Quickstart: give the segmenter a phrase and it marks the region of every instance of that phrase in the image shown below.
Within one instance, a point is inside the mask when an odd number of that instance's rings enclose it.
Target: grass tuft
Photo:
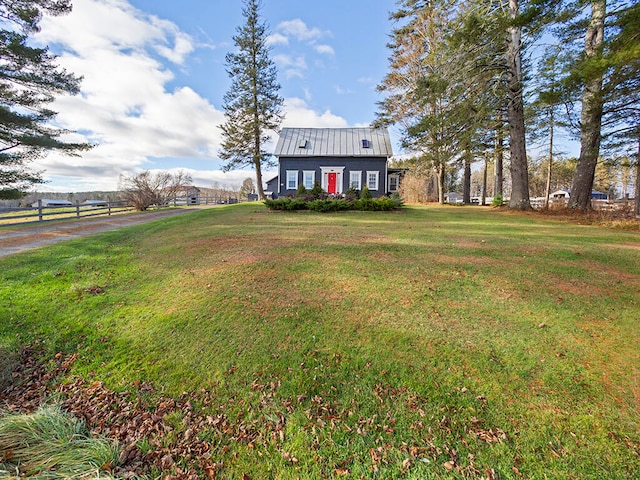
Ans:
[[[0,391],[10,385],[13,381],[12,374],[19,361],[19,357],[17,353],[7,347],[0,345]]]
[[[79,479],[112,478],[105,472],[117,463],[119,451],[118,447],[105,439],[92,437],[83,422],[66,414],[56,405],[46,405],[31,414],[6,414],[0,417],[0,451],[3,455],[0,465],[0,478],[13,478],[13,471],[22,478],[55,479],[72,478]]]

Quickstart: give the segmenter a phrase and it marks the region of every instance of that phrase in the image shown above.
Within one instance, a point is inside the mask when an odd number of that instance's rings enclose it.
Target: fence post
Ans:
[[[108,200],[107,205],[108,214],[110,217],[111,213],[111,202],[109,201]]]
[[[79,200],[76,200],[76,217],[79,218],[80,218],[80,205]]]
[[[40,222],[43,221],[43,212],[42,201],[40,198],[38,201],[38,217]]]

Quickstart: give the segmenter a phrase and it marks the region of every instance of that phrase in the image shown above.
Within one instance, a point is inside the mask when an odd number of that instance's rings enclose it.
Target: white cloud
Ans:
[[[335,90],[338,95],[346,95],[354,93],[352,90],[343,88],[339,86],[337,86],[336,85]]]
[[[287,37],[279,33],[276,33],[269,35],[266,40],[266,42],[267,46],[280,45],[288,45],[289,41]]]
[[[315,45],[314,47],[316,51],[317,52],[321,54],[333,56],[335,55],[335,52],[332,46],[321,44],[323,45]]]
[[[324,32],[317,28],[309,28],[303,20],[299,19],[292,19],[294,20],[283,21],[277,26],[277,30],[288,36],[292,36],[301,41],[307,41],[316,40],[325,36],[330,35],[330,32]]]
[[[152,157],[201,158],[214,159],[220,143],[220,134],[217,126],[224,121],[223,114],[189,87],[180,87],[168,92],[167,83],[175,77],[162,62],[162,59],[181,66],[194,48],[193,41],[173,23],[142,13],[123,0],[75,0],[73,12],[66,17],[44,18],[38,40],[62,50],[59,60],[60,65],[83,77],[81,96],[59,98],[53,108],[59,111],[57,122],[65,128],[81,132],[86,140],[99,145],[79,158],[50,154],[40,163],[46,170],[46,175],[54,177],[94,177],[103,183],[114,185],[120,173],[127,173],[149,165]]]
[[[304,71],[308,68],[304,56],[293,57],[285,54],[279,54],[272,57],[277,66],[284,71],[285,76],[288,80],[295,77],[300,78],[304,78]]]
[[[286,116],[281,127],[319,128],[332,128],[347,127],[349,123],[343,118],[333,114],[330,110],[326,110],[322,113],[318,113],[309,107],[305,100],[293,97],[285,99],[284,109],[286,112]]]
[[[69,137],[69,141],[88,141],[98,146],[78,157],[69,157],[53,153],[38,162],[37,169],[43,169],[50,184],[42,186],[43,191],[61,191],[115,190],[120,174],[130,175],[145,169],[182,168],[192,174],[195,185],[208,186],[216,182],[226,186],[242,183],[253,171],[224,172],[214,169],[221,163],[217,155],[221,142],[220,124],[224,123],[224,114],[189,86],[169,86],[176,78],[171,68],[185,68],[190,54],[197,48],[213,48],[197,44],[173,23],[141,12],[124,0],[74,0],[74,11],[68,16],[42,19],[42,31],[36,36],[39,43],[51,45],[54,52],[59,53],[58,63],[69,71],[84,77],[79,96],[59,98],[53,107],[59,113],[56,120],[61,127],[78,132]],[[286,98],[284,108],[286,116],[283,126],[314,127],[347,127],[347,121],[328,110],[317,112],[301,98]],[[279,55],[273,58],[289,77],[303,77],[308,67],[303,55]],[[302,21],[291,21],[283,26],[289,34],[312,41],[328,33],[308,28]],[[311,93],[306,91],[307,101],[311,101]],[[283,41],[277,35],[273,41]]]

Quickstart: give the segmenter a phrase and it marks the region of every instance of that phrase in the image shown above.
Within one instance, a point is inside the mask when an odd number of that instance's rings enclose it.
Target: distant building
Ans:
[[[100,207],[107,207],[109,204],[109,202],[105,200],[85,200],[82,204],[83,206]]]
[[[180,186],[176,191],[176,200],[179,204],[183,202],[187,205],[200,205],[200,199],[201,193],[200,189],[194,186]]]
[[[462,203],[463,201],[463,195],[455,192],[448,192],[444,194],[444,202],[452,204],[457,203]]]
[[[571,190],[558,190],[550,194],[550,200],[554,201],[555,200],[567,200],[570,198]],[[600,200],[607,200],[607,194],[594,190],[592,190],[591,199]]]
[[[48,199],[42,199],[33,203],[32,202],[32,207],[38,207],[40,202],[43,207],[72,207],[75,205],[71,202],[66,200]]]

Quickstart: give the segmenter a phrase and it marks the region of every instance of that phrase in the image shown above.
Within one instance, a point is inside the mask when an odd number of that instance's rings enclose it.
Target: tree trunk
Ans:
[[[255,166],[255,168],[257,188],[258,197],[260,201],[264,201],[265,199],[264,189],[263,187],[261,167],[261,163],[259,160],[254,162]]]
[[[446,169],[446,165],[440,164],[437,169],[438,177],[438,200],[440,205],[444,204],[444,196]]]
[[[522,77],[521,50],[521,26],[511,26],[508,30],[508,35],[506,55],[507,66],[508,104],[507,110],[510,139],[512,190],[509,207],[526,210],[531,208],[528,187],[528,169],[526,149]],[[511,18],[516,19],[519,9],[518,0],[509,0],[509,7]]]
[[[552,106],[550,107],[549,128],[549,152],[546,184],[544,204],[544,208],[546,211],[549,207],[549,199],[551,191],[551,179],[552,175],[553,155],[554,128],[554,107]]]
[[[638,143],[638,153],[636,159],[636,169],[635,190],[635,197],[634,212],[636,217],[640,219],[640,137]]]
[[[591,208],[591,200],[595,171],[598,159],[601,140],[601,126],[603,106],[602,91],[603,79],[602,74],[598,73],[592,78],[586,78],[582,98],[581,129],[580,140],[581,144],[580,155],[574,177],[569,203],[570,208],[576,208],[580,210],[586,210]],[[604,35],[604,23],[606,8],[606,0],[592,0],[591,7],[591,18],[585,38],[585,54],[588,59],[597,55],[602,48]]]
[[[500,124],[496,132],[495,158],[494,187],[494,197],[499,196],[503,197],[503,173],[504,141],[502,128],[503,126],[501,118]]]
[[[483,206],[487,205],[486,204],[487,190],[487,181],[488,165],[488,161],[486,155],[484,158],[483,183],[482,188],[482,195],[480,204]]]
[[[464,166],[463,189],[463,203],[467,205],[471,203],[471,153],[468,149],[464,156]]]

